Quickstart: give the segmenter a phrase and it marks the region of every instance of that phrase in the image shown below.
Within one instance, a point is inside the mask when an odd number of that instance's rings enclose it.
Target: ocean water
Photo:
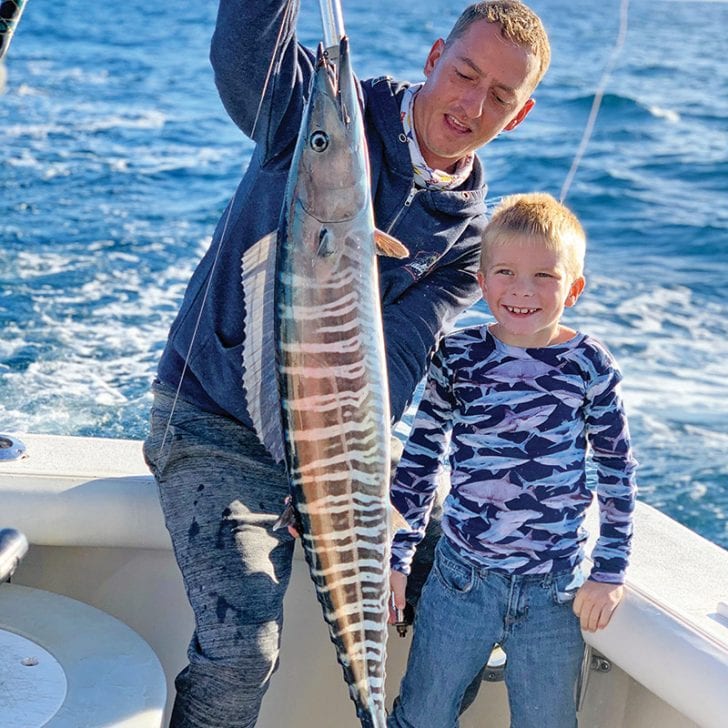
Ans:
[[[226,116],[215,90],[207,55],[217,3],[127,1],[122,5],[84,0],[30,1],[5,62],[6,78],[0,106],[0,430],[139,438],[145,436],[150,380],[190,274],[209,243],[211,233],[251,154],[251,145]],[[613,57],[624,0],[578,3],[562,0],[531,0],[550,31],[553,65],[536,95],[537,105],[525,124],[482,149],[493,198],[518,191],[545,190],[558,196],[573,161],[605,66],[613,60],[597,122],[566,199],[583,221],[589,236],[586,293],[567,317],[568,323],[602,338],[617,356],[625,376],[624,389],[639,468],[640,497],[723,547],[728,547],[728,315],[724,289],[728,276],[728,72],[724,50],[728,10],[727,2],[632,0],[627,7],[628,30],[620,54]],[[465,3],[429,0],[392,6],[379,0],[343,0],[356,71],[363,76],[389,74],[417,81],[430,43],[446,32]],[[317,43],[321,27],[315,4],[306,2],[299,27],[306,42]],[[464,317],[463,324],[489,317],[480,305]]]

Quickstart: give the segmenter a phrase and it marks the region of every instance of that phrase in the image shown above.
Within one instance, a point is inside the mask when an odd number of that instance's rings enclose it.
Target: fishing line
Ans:
[[[579,147],[561,189],[560,196],[560,202],[564,201],[575,176],[578,167],[589,143],[608,80],[625,43],[628,23],[629,0],[621,0],[620,7],[620,23],[616,40],[611,54],[606,65],[596,92]]]
[[[166,443],[183,382],[189,363],[207,300],[225,236],[236,197],[238,193],[238,187],[229,202],[222,231],[217,246],[198,314],[195,323],[174,397],[157,457],[160,457]],[[253,137],[259,118],[262,106],[277,58],[281,49],[281,40],[283,29],[290,24],[294,0],[289,0],[284,11],[272,56],[267,71],[250,135]]]
[[[275,49],[272,55],[264,82],[251,132],[251,138],[255,131],[267,89],[271,78],[277,55],[281,49],[281,38],[285,27],[290,24],[291,18],[293,14],[293,0],[290,0],[286,6],[281,23],[275,45]]]

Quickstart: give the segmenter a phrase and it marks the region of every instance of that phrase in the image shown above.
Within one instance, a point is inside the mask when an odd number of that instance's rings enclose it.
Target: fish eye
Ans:
[[[316,152],[322,152],[326,150],[329,144],[329,136],[324,132],[319,130],[312,133],[309,142],[311,148]]]

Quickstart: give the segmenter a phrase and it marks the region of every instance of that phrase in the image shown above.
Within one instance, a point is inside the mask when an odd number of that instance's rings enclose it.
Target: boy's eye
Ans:
[[[512,271],[509,269],[496,269],[495,272],[496,275],[511,275]]]

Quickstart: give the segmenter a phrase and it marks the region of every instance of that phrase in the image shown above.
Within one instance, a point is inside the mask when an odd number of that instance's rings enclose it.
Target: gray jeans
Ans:
[[[288,487],[284,469],[276,465],[261,446],[253,432],[231,420],[201,411],[189,403],[178,400],[169,426],[172,392],[155,384],[150,434],[144,444],[144,456],[158,483],[162,509],[197,625],[188,649],[189,664],[176,678],[177,694],[171,724],[175,728],[223,726],[254,726],[271,676],[277,665],[283,614],[283,599],[289,581],[294,542],[285,530],[272,532],[271,528],[283,509]]]
[[[294,543],[286,530],[272,531],[289,491],[284,468],[275,464],[252,432],[233,420],[202,411],[193,405],[178,399],[170,420],[174,392],[163,385],[155,384],[150,433],[144,444],[144,457],[158,484],[163,514],[197,625],[188,648],[188,664],[177,677],[171,728],[247,728],[255,725],[262,700],[278,662],[283,616],[283,601],[290,577]],[[414,603],[430,568],[433,544],[425,543],[408,598]]]

